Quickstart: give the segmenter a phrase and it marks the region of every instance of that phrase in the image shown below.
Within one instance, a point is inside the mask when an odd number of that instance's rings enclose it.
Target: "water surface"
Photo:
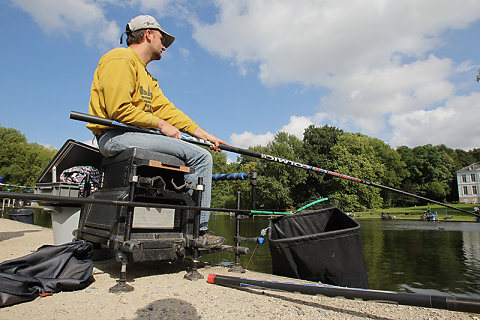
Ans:
[[[447,222],[407,221],[357,220],[361,225],[360,233],[368,275],[370,289],[436,294],[452,294],[468,296],[480,295],[480,224],[464,222]],[[256,253],[252,256],[241,256],[241,263],[242,267],[261,272],[271,273],[272,269],[268,241],[262,245],[258,245],[251,243],[242,243]],[[211,215],[210,228],[220,234],[226,236],[228,243],[233,244],[235,220],[233,216],[223,215]],[[268,218],[259,216],[248,220],[241,220],[241,234],[245,237],[254,237],[259,235],[261,230],[268,226]],[[218,263],[229,264],[235,260],[233,254],[220,253],[222,254],[207,255],[202,258]]]

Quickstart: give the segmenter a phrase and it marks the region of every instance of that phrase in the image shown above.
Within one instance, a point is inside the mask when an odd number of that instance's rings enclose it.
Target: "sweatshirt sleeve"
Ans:
[[[168,122],[174,126],[181,131],[192,135],[199,126],[195,122],[179,109],[175,107],[173,103],[168,100],[165,96],[160,88],[159,88],[157,80],[152,78],[154,82],[153,92],[154,90],[152,105],[154,115]]]

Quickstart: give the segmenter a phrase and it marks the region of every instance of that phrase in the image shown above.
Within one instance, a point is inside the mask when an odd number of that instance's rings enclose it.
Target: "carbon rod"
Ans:
[[[122,201],[118,200],[96,199],[91,198],[73,197],[38,194],[27,193],[5,192],[0,191],[0,198],[21,199],[33,200],[57,205],[62,204],[78,204],[76,205],[89,204],[111,205],[120,206],[145,207],[191,210],[190,209],[203,211],[226,212],[231,212],[245,214],[252,214],[252,210],[245,210],[221,208],[200,207],[168,204],[164,204],[148,202]]]
[[[112,205],[121,206],[142,207],[163,208],[185,210],[197,210],[204,211],[223,212],[244,214],[251,215],[259,214],[262,215],[287,215],[292,214],[287,212],[280,212],[264,210],[263,211],[239,209],[203,207],[156,203],[150,202],[123,201],[117,200],[98,199],[77,197],[60,196],[43,194],[24,193],[16,192],[6,192],[0,191],[0,199],[4,198],[17,199],[31,200],[43,202],[49,205],[68,205],[77,204],[75,205],[90,204]]]
[[[426,201],[469,214],[480,218],[480,215],[469,211],[446,204],[435,200],[420,196],[404,191],[390,187],[346,175],[290,160],[277,157],[237,147],[221,144],[220,147],[223,150],[270,161],[292,166],[340,178],[368,185]],[[117,121],[100,117],[94,116],[87,114],[73,111],[69,114],[71,119],[93,123],[112,127],[128,131],[132,131],[143,132],[162,135],[162,133],[154,129],[147,129],[121,123]],[[211,146],[211,143],[202,139],[182,135],[182,140],[204,146]]]
[[[299,293],[311,295],[321,295],[329,297],[343,297],[349,299],[361,299],[365,301],[371,301],[384,302],[412,306],[424,307],[474,313],[480,313],[480,299],[466,298],[449,295],[434,295],[385,291],[355,288],[341,287],[327,285],[305,284],[298,284],[290,282],[259,280],[210,274],[207,281],[210,283],[215,284],[232,287],[247,287],[261,289],[268,289]]]

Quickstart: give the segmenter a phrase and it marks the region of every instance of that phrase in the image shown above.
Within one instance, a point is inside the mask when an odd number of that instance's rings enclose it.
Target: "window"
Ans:
[[[473,194],[477,194],[477,186],[472,186],[472,192]]]
[[[471,174],[471,182],[475,182],[476,180],[476,175],[475,174]]]
[[[463,188],[463,193],[464,195],[468,195],[468,188],[469,187],[465,186]]]
[[[462,182],[465,182],[463,183],[467,182],[466,175],[462,175]]]

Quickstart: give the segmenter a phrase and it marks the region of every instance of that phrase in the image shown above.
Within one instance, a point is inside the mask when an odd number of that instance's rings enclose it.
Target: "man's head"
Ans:
[[[157,30],[161,33],[162,37],[162,42],[166,49],[172,44],[175,39],[175,37],[171,35],[164,31],[155,18],[149,15],[139,15],[134,18],[126,25],[127,43],[128,46],[132,44],[141,43],[144,39],[146,30]]]

